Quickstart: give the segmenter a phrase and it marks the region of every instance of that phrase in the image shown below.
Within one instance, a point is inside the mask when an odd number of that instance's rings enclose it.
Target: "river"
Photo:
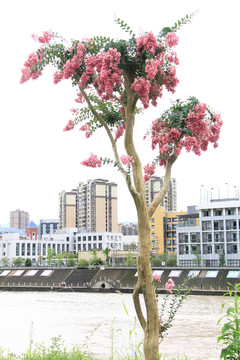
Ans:
[[[45,342],[48,346],[51,338],[61,335],[66,347],[71,348],[82,344],[87,341],[88,348],[100,359],[107,359],[113,349],[119,352],[129,345],[129,334],[132,333],[130,343],[134,345],[140,343],[142,336],[142,331],[136,321],[131,294],[82,293],[30,292],[0,292],[0,347],[19,354],[25,351],[29,347],[30,337],[35,343]],[[168,335],[160,345],[160,352],[169,356],[180,356],[187,355],[189,360],[214,360],[220,358],[220,345],[216,342],[221,330],[221,325],[217,325],[218,319],[224,314],[220,304],[230,300],[215,296],[189,296],[178,311]],[[160,304],[164,296],[160,296],[159,302]]]

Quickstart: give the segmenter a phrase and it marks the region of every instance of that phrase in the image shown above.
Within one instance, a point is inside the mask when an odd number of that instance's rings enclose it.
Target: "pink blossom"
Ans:
[[[132,156],[126,155],[124,155],[120,157],[121,162],[125,165],[129,167],[134,163],[134,160]]]
[[[35,80],[40,76],[42,75],[42,72],[39,70],[35,70],[37,71],[32,72],[31,77],[34,81]]]
[[[149,94],[151,87],[150,81],[142,77],[137,77],[139,78],[136,78],[131,86],[132,90],[133,90],[139,95],[140,99],[144,106],[144,108],[147,108],[149,105]]]
[[[155,172],[155,165],[153,164],[149,165],[151,164],[146,164],[148,165],[144,166],[144,171],[145,175],[144,176],[144,180],[145,182],[148,181]]]
[[[174,281],[170,278],[166,284],[165,285],[166,290],[171,294],[173,293],[172,289],[176,286],[175,285]]]
[[[124,125],[119,125],[119,127],[117,129],[116,133],[115,138],[118,139],[123,135],[125,128],[125,122]]]
[[[161,275],[156,272],[153,272],[153,277],[154,281],[156,281],[160,283],[161,281]]]
[[[36,41],[41,42],[39,43],[44,43],[49,44],[51,40],[54,36],[53,34],[48,31],[42,32],[43,35],[41,36],[39,36],[35,34],[32,35],[32,38]]]
[[[82,104],[84,101],[85,100],[81,93],[78,93],[77,95],[77,99],[76,97],[75,102],[80,103]]]
[[[171,32],[167,33],[167,34],[165,38],[165,44],[171,46],[169,47],[173,47],[177,45],[179,40],[179,39],[175,33],[174,32]]]
[[[91,153],[90,157],[87,159],[81,162],[81,164],[85,166],[94,168],[99,167],[103,166],[102,165],[102,161],[97,158],[97,156]]]
[[[56,84],[60,82],[63,78],[63,73],[59,71],[56,71],[53,75],[53,83]]]
[[[73,120],[69,120],[68,124],[67,124],[63,130],[64,131],[68,131],[74,129],[74,121]]]
[[[22,69],[22,75],[20,79],[20,83],[22,84],[27,81],[31,78],[31,72],[30,68],[25,67],[27,68]]]
[[[140,37],[136,39],[137,47],[137,53],[141,56],[143,52],[143,51],[147,51],[154,55],[156,50],[159,46],[159,45],[157,42],[156,38],[153,34],[152,32],[147,33],[147,34]]]
[[[38,55],[35,53],[31,53],[28,57],[28,58],[24,64],[25,67],[29,67],[29,68],[35,65],[39,62]]]
[[[88,138],[93,134],[90,132],[90,128],[88,124],[84,124],[86,125],[82,125],[79,129],[81,131],[86,131],[85,136],[87,138]]]
[[[85,59],[86,71],[86,75],[91,76],[96,75],[96,79],[94,80],[93,84],[97,89],[98,95],[104,100],[108,99],[108,96],[113,92],[115,87],[120,87],[122,82],[122,70],[119,69],[118,66],[121,57],[121,53],[117,51],[117,49],[110,48],[106,53],[102,52],[96,55],[92,55]]]
[[[175,65],[179,65],[179,60],[176,53],[172,51],[168,56],[167,54],[167,57],[168,61],[174,63]]]

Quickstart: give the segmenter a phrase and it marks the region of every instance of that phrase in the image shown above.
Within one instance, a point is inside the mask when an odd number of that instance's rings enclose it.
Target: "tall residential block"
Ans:
[[[177,211],[177,186],[175,177],[170,179],[169,189],[160,205],[161,206],[163,206],[166,212],[173,211]],[[163,185],[163,183],[164,177],[159,177],[153,176],[150,180],[145,183],[146,199],[147,206],[149,206],[152,201],[160,191]]]
[[[10,227],[12,228],[25,229],[29,223],[30,221],[30,217],[29,213],[19,209],[10,212]]]
[[[103,179],[97,179],[93,180],[88,180],[86,183],[80,182],[76,188],[69,192],[63,191],[59,194],[59,227],[64,228],[73,227],[77,228],[81,231],[102,232],[118,232],[117,199],[117,184]]]
[[[103,179],[98,179],[94,180],[88,180],[87,183],[79,183],[77,190],[77,203],[76,212],[77,220],[76,224],[78,229],[83,230],[94,232],[118,232],[117,207],[117,184]]]
[[[66,192],[64,190],[59,193],[59,226],[61,229],[64,228],[72,228],[76,227],[76,208],[77,194],[77,190],[74,190]]]

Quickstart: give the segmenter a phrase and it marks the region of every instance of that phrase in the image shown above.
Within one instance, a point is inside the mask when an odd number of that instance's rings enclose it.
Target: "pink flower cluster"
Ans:
[[[171,46],[169,47],[173,47],[177,45],[179,41],[179,39],[177,35],[173,32],[169,32],[169,34],[168,32],[165,38],[165,44]]]
[[[132,167],[131,166],[134,162],[134,160],[132,156],[126,155],[124,155],[120,157],[120,161],[125,165],[128,167]]]
[[[63,68],[63,78],[67,79],[74,75],[76,72],[76,71],[81,65],[82,64],[84,55],[86,50],[83,44],[81,43],[79,43],[77,47],[77,54],[73,56],[71,60],[69,59],[65,64]]]
[[[198,104],[189,113],[186,119],[183,119],[182,128],[176,129],[177,128],[172,128],[168,121],[163,119],[155,120],[152,125],[152,131],[151,135],[152,139],[152,149],[154,149],[158,146],[160,158],[159,156],[159,166],[166,166],[167,161],[173,152],[173,151],[178,155],[180,154],[182,149],[185,148],[187,152],[193,151],[197,155],[201,155],[201,151],[206,151],[208,147],[209,142],[214,144],[214,147],[217,147],[217,142],[219,138],[222,121],[219,114],[212,114],[210,118],[207,112],[207,108],[206,104]]]
[[[85,166],[94,168],[99,167],[103,166],[102,165],[102,162],[103,161],[99,160],[97,156],[91,153],[90,157],[87,159],[82,161],[81,164]]]
[[[159,46],[159,45],[157,42],[156,38],[153,34],[152,32],[147,33],[147,34],[140,37],[136,39],[137,49],[137,51],[138,55],[142,55],[144,51],[147,51],[154,55],[156,50]]]
[[[173,290],[172,290],[175,286],[175,285],[174,281],[170,278],[166,284],[165,285],[166,290],[171,294],[173,293]]]
[[[82,126],[78,129],[81,131],[85,131],[86,132],[85,135],[86,138],[88,138],[93,134],[90,132],[90,128],[88,124],[86,124]]]
[[[74,129],[74,121],[73,120],[69,120],[68,124],[67,124],[63,130],[64,131],[69,131],[73,129]]]
[[[161,275],[156,272],[153,272],[153,277],[154,281],[159,282],[160,284],[161,280]]]
[[[37,34],[32,34],[32,38],[36,41],[40,42],[38,43],[49,44],[51,40],[54,36],[51,32],[47,31],[43,31],[42,34],[44,35],[40,36],[36,35]]]
[[[119,125],[116,132],[115,138],[118,139],[123,135],[125,128],[125,122],[123,125]]]
[[[149,105],[149,95],[151,87],[150,81],[142,77],[137,77],[139,78],[135,78],[133,83],[131,86],[132,90],[133,90],[139,95],[140,99],[144,106],[144,108],[147,108]]]
[[[157,41],[154,35],[151,32],[136,39],[137,47],[137,55],[142,56],[144,51],[147,51],[151,54],[152,58],[148,57],[145,61],[145,74],[134,79],[131,87],[138,95],[145,109],[148,108],[150,100],[153,106],[157,106],[157,98],[162,96],[163,85],[167,90],[173,93],[175,92],[175,88],[179,81],[176,77],[176,69],[172,64],[178,65],[179,61],[176,53],[171,50],[171,47],[176,45],[178,41],[178,37],[173,33],[168,33],[162,43]]]
[[[20,83],[22,84],[32,78],[34,80],[38,78],[42,73],[40,70],[34,70],[34,72],[31,68],[35,65],[42,61],[42,53],[39,59],[39,56],[35,53],[31,53],[28,57],[24,64],[24,69],[22,69],[22,75],[20,79]]]
[[[155,165],[153,164],[149,164],[149,163],[145,166],[144,167],[144,180],[145,182],[148,181],[155,172]]]
[[[99,96],[103,99],[107,99],[109,95],[113,92],[115,87],[120,87],[122,82],[122,70],[118,69],[118,65],[121,57],[121,53],[117,51],[117,49],[110,48],[106,53],[102,52],[100,54],[89,56],[85,61],[86,68],[86,72],[82,75],[79,86],[81,87],[85,86],[86,82],[90,76],[97,75],[95,80],[94,80],[93,84],[97,89]]]

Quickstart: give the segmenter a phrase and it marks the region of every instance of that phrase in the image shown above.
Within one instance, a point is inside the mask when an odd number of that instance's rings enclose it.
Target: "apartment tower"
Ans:
[[[177,211],[177,196],[176,181],[175,177],[170,179],[169,189],[160,205],[161,206],[163,206],[165,211],[168,212],[173,211]],[[152,201],[160,191],[163,185],[164,177],[160,177],[153,176],[150,180],[145,183],[146,199],[147,206],[149,206]]]
[[[10,227],[12,228],[25,229],[29,223],[30,221],[30,217],[29,213],[26,212],[19,209],[10,212]]]
[[[117,184],[103,179],[98,179],[94,180],[88,180],[87,183],[79,183],[77,190],[77,207],[76,211],[77,225],[78,230],[85,230],[93,232],[118,232],[117,209]]]
[[[97,179],[95,180],[88,180],[86,183],[80,182],[77,188],[69,192],[63,191],[59,194],[59,201],[60,205],[59,210],[59,228],[76,227],[81,231],[96,232],[118,232],[117,207],[117,184],[103,179]]]
[[[64,190],[59,193],[59,227],[60,229],[65,228],[72,228],[76,227],[76,208],[77,194],[77,190],[73,189],[72,191],[68,191],[68,192],[64,191]]]

